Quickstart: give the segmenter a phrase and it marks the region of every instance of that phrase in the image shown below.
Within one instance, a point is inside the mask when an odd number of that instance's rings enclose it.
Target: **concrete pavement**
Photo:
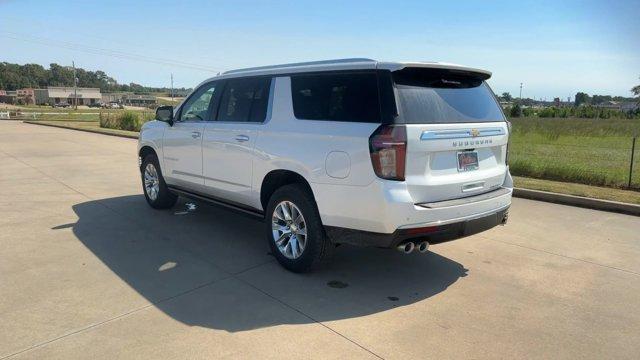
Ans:
[[[313,274],[299,275],[284,271],[269,254],[259,221],[201,203],[195,211],[179,216],[184,200],[172,211],[155,211],[147,206],[141,193],[134,140],[12,122],[0,122],[0,359],[7,358],[312,358],[638,358],[640,331],[640,218],[514,198],[509,224],[469,238],[434,246],[431,254],[406,256],[394,251],[341,246],[330,266]]]

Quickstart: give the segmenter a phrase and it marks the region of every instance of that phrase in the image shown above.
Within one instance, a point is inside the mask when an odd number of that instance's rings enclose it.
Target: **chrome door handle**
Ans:
[[[191,133],[192,138],[196,139],[200,137],[202,135],[200,134],[202,133],[198,132],[195,131]]]
[[[235,140],[239,142],[245,142],[250,140],[249,136],[243,135],[239,135],[235,137]]]

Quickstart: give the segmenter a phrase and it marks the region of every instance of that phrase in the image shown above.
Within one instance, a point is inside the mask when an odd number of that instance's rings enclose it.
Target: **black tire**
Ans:
[[[300,184],[290,184],[277,189],[273,194],[269,200],[265,216],[265,231],[267,240],[272,253],[283,267],[293,272],[299,273],[308,272],[319,267],[321,265],[327,263],[333,253],[335,246],[326,236],[314,198],[304,186]],[[286,257],[279,249],[274,238],[272,227],[272,220],[276,206],[285,200],[292,203],[297,207],[304,217],[306,228],[306,244],[300,256],[294,259]]]
[[[173,207],[177,201],[178,196],[171,192],[168,188],[164,180],[157,156],[154,154],[148,154],[143,160],[141,168],[141,175],[143,191],[147,202],[150,206],[156,209],[167,209]],[[147,188],[145,186],[145,170],[148,164],[152,164],[157,171],[158,183],[159,187],[157,196],[153,199],[147,192]]]

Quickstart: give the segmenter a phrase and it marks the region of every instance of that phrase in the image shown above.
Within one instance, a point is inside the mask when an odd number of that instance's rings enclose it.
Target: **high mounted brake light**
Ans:
[[[377,176],[384,179],[401,181],[405,181],[405,173],[406,151],[407,143],[406,128],[401,125],[382,125],[372,134],[369,140],[370,150],[370,155],[374,171]]]

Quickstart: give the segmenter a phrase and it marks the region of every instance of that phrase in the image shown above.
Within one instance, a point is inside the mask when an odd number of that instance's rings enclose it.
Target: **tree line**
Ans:
[[[619,96],[603,95],[596,95],[590,96],[589,94],[582,92],[577,92],[574,97],[573,106],[590,105],[599,105],[611,101],[621,102],[640,101],[640,99],[636,98]],[[520,105],[531,106],[538,104],[540,101],[535,99],[527,98],[520,99],[512,97],[510,93],[504,91],[498,98],[502,101],[519,103]],[[638,93],[640,93],[640,84],[633,89],[638,88]]]
[[[69,66],[62,66],[54,63],[50,64],[48,69],[38,64],[26,64],[22,65],[5,62],[0,62],[0,89],[10,91],[25,88],[45,88],[49,86],[73,86],[73,68]],[[160,92],[169,92],[171,89],[164,87],[160,88],[148,87],[135,83],[121,84],[101,70],[91,71],[80,68],[76,68],[77,85],[80,87],[86,87],[99,88],[104,92],[124,91],[137,93]],[[184,88],[173,89],[180,92],[185,92],[189,90]]]
[[[599,107],[596,106],[610,101],[623,102],[637,102],[640,106],[640,84],[629,90],[635,95],[635,98],[605,95],[595,95],[591,96],[583,92],[578,92],[575,96],[573,106],[565,107],[550,106],[541,108],[537,108],[531,107],[538,102],[533,99],[514,99],[509,92],[504,92],[497,98],[502,101],[511,102],[513,103],[505,108],[504,111],[509,117],[522,117],[561,118],[600,118],[604,119],[613,118],[628,118],[635,119],[640,118],[640,107],[626,111]]]
[[[507,106],[504,110],[505,114],[511,118],[518,117],[562,118],[583,118],[592,119],[596,118],[603,119],[636,119],[640,118],[640,108],[634,110],[626,111],[598,107],[591,105],[564,107],[557,107],[553,106],[541,108],[523,107],[516,103],[512,106]]]
[[[599,105],[609,101],[626,102],[637,101],[640,105],[640,85],[636,85],[629,91],[634,94],[635,98],[618,96],[602,95],[595,95],[591,96],[584,92],[577,92],[574,98],[574,106],[589,105]],[[534,105],[539,102],[537,100],[528,98],[522,99],[516,99],[508,92],[503,92],[498,98],[499,100],[509,102],[515,102],[515,105],[528,106]]]

